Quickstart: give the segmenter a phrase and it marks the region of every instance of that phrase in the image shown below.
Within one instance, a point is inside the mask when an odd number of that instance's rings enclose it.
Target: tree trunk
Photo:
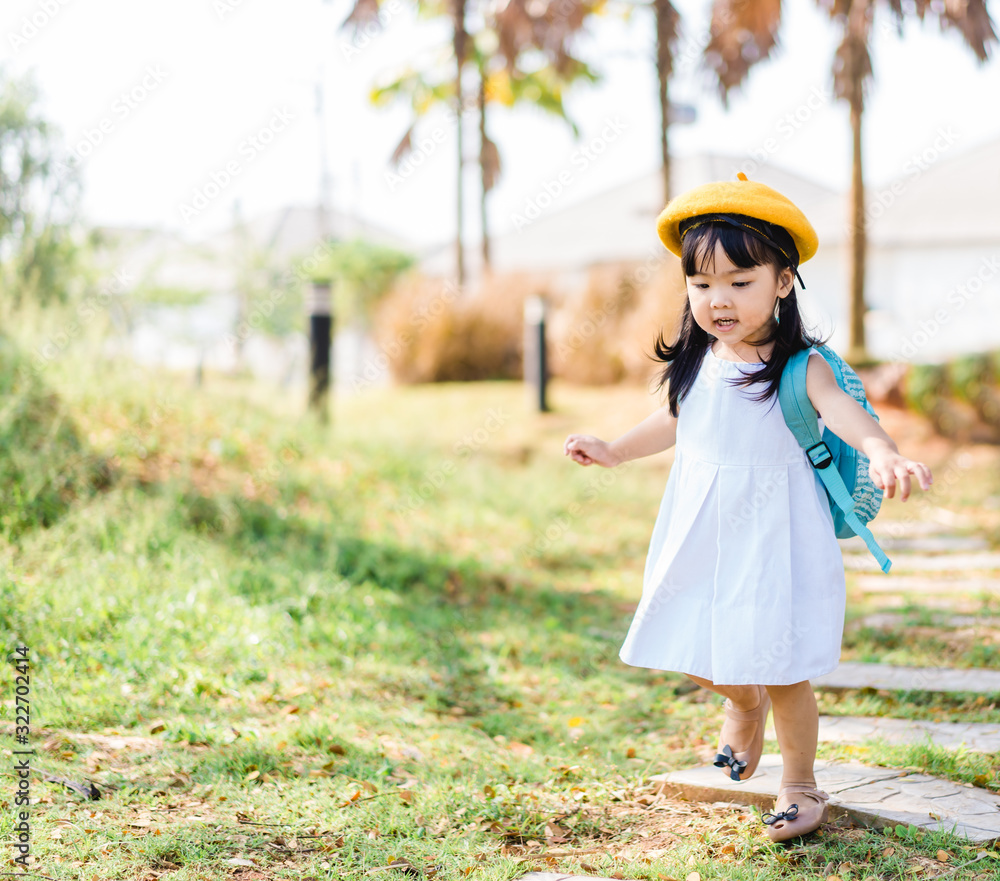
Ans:
[[[851,191],[851,200],[853,220],[851,227],[850,339],[849,348],[849,360],[853,363],[865,363],[868,359],[865,334],[865,294],[866,226],[862,158],[862,108],[859,101],[852,100],[850,115],[853,139],[853,153]],[[857,86],[858,93],[861,87],[860,81]]]
[[[486,129],[486,79],[484,71],[480,77],[478,102],[479,118],[481,180],[481,218],[482,240],[482,261],[484,271],[488,271],[490,267],[490,245],[487,214],[487,199],[489,187],[486,147],[487,142]]]
[[[465,276],[463,234],[463,203],[464,199],[463,176],[464,167],[463,124],[463,105],[462,74],[465,66],[467,34],[464,23],[467,0],[453,0],[454,30],[453,42],[456,61],[456,81],[457,147],[457,196],[456,267],[457,283],[460,288],[464,286]]]
[[[660,1],[655,4],[657,24],[656,64],[659,90],[661,167],[664,205],[670,200],[670,160],[668,143],[669,113],[669,101],[668,86],[672,63],[672,59],[668,42],[666,13]]]
[[[850,293],[850,339],[847,357],[852,364],[863,364],[869,360],[865,336],[865,312],[866,217],[862,157],[862,125],[864,106],[864,81],[872,73],[868,53],[872,0],[853,0],[848,11],[847,34],[846,96],[849,104],[852,133],[851,223],[850,260],[851,266]]]

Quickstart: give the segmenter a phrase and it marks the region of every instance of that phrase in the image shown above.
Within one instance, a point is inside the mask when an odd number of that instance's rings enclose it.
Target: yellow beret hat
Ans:
[[[657,232],[665,247],[677,256],[681,256],[682,250],[680,224],[687,219],[706,214],[721,213],[738,214],[764,220],[782,227],[790,234],[799,253],[799,263],[804,262],[814,255],[818,246],[818,239],[814,229],[803,213],[786,197],[764,184],[750,181],[741,171],[736,181],[714,182],[697,187],[670,200],[657,219]]]

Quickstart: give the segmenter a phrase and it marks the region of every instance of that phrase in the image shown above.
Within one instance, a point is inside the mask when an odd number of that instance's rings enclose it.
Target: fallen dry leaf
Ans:
[[[565,842],[569,840],[569,836],[567,830],[552,822],[546,823],[546,839],[548,844],[556,844]]]

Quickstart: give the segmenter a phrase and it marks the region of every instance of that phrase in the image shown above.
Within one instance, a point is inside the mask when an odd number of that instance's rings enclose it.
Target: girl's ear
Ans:
[[[779,289],[778,294],[780,298],[784,298],[791,292],[794,281],[794,274],[791,269],[785,267],[780,272],[778,276],[778,283]]]

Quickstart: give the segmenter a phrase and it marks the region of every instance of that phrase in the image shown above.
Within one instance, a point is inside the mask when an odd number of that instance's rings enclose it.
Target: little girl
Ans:
[[[775,729],[783,760],[782,780],[774,812],[763,815],[770,839],[780,841],[811,832],[826,820],[828,794],[817,790],[814,771],[818,724],[817,707],[809,679],[834,670],[839,661],[845,605],[844,567],[825,490],[785,422],[776,398],[782,371],[791,355],[818,343],[804,330],[796,299],[798,265],[816,253],[817,236],[803,213],[783,195],[740,174],[738,181],[707,184],[671,200],[657,220],[659,237],[681,260],[688,292],[677,340],[668,345],[660,334],[654,352],[664,365],[659,388],[667,388],[667,405],[610,444],[590,435],[569,435],[563,451],[579,464],[610,467],[677,446],[646,561],[642,597],[619,656],[629,665],[680,672],[726,698],[716,765],[735,781],[751,777],[760,760],[767,713],[773,705]],[[807,363],[807,393],[827,428],[869,458],[872,478],[888,497],[909,498],[912,474],[925,491],[933,479],[927,466],[902,456],[893,440],[838,383],[821,353],[814,352]]]

